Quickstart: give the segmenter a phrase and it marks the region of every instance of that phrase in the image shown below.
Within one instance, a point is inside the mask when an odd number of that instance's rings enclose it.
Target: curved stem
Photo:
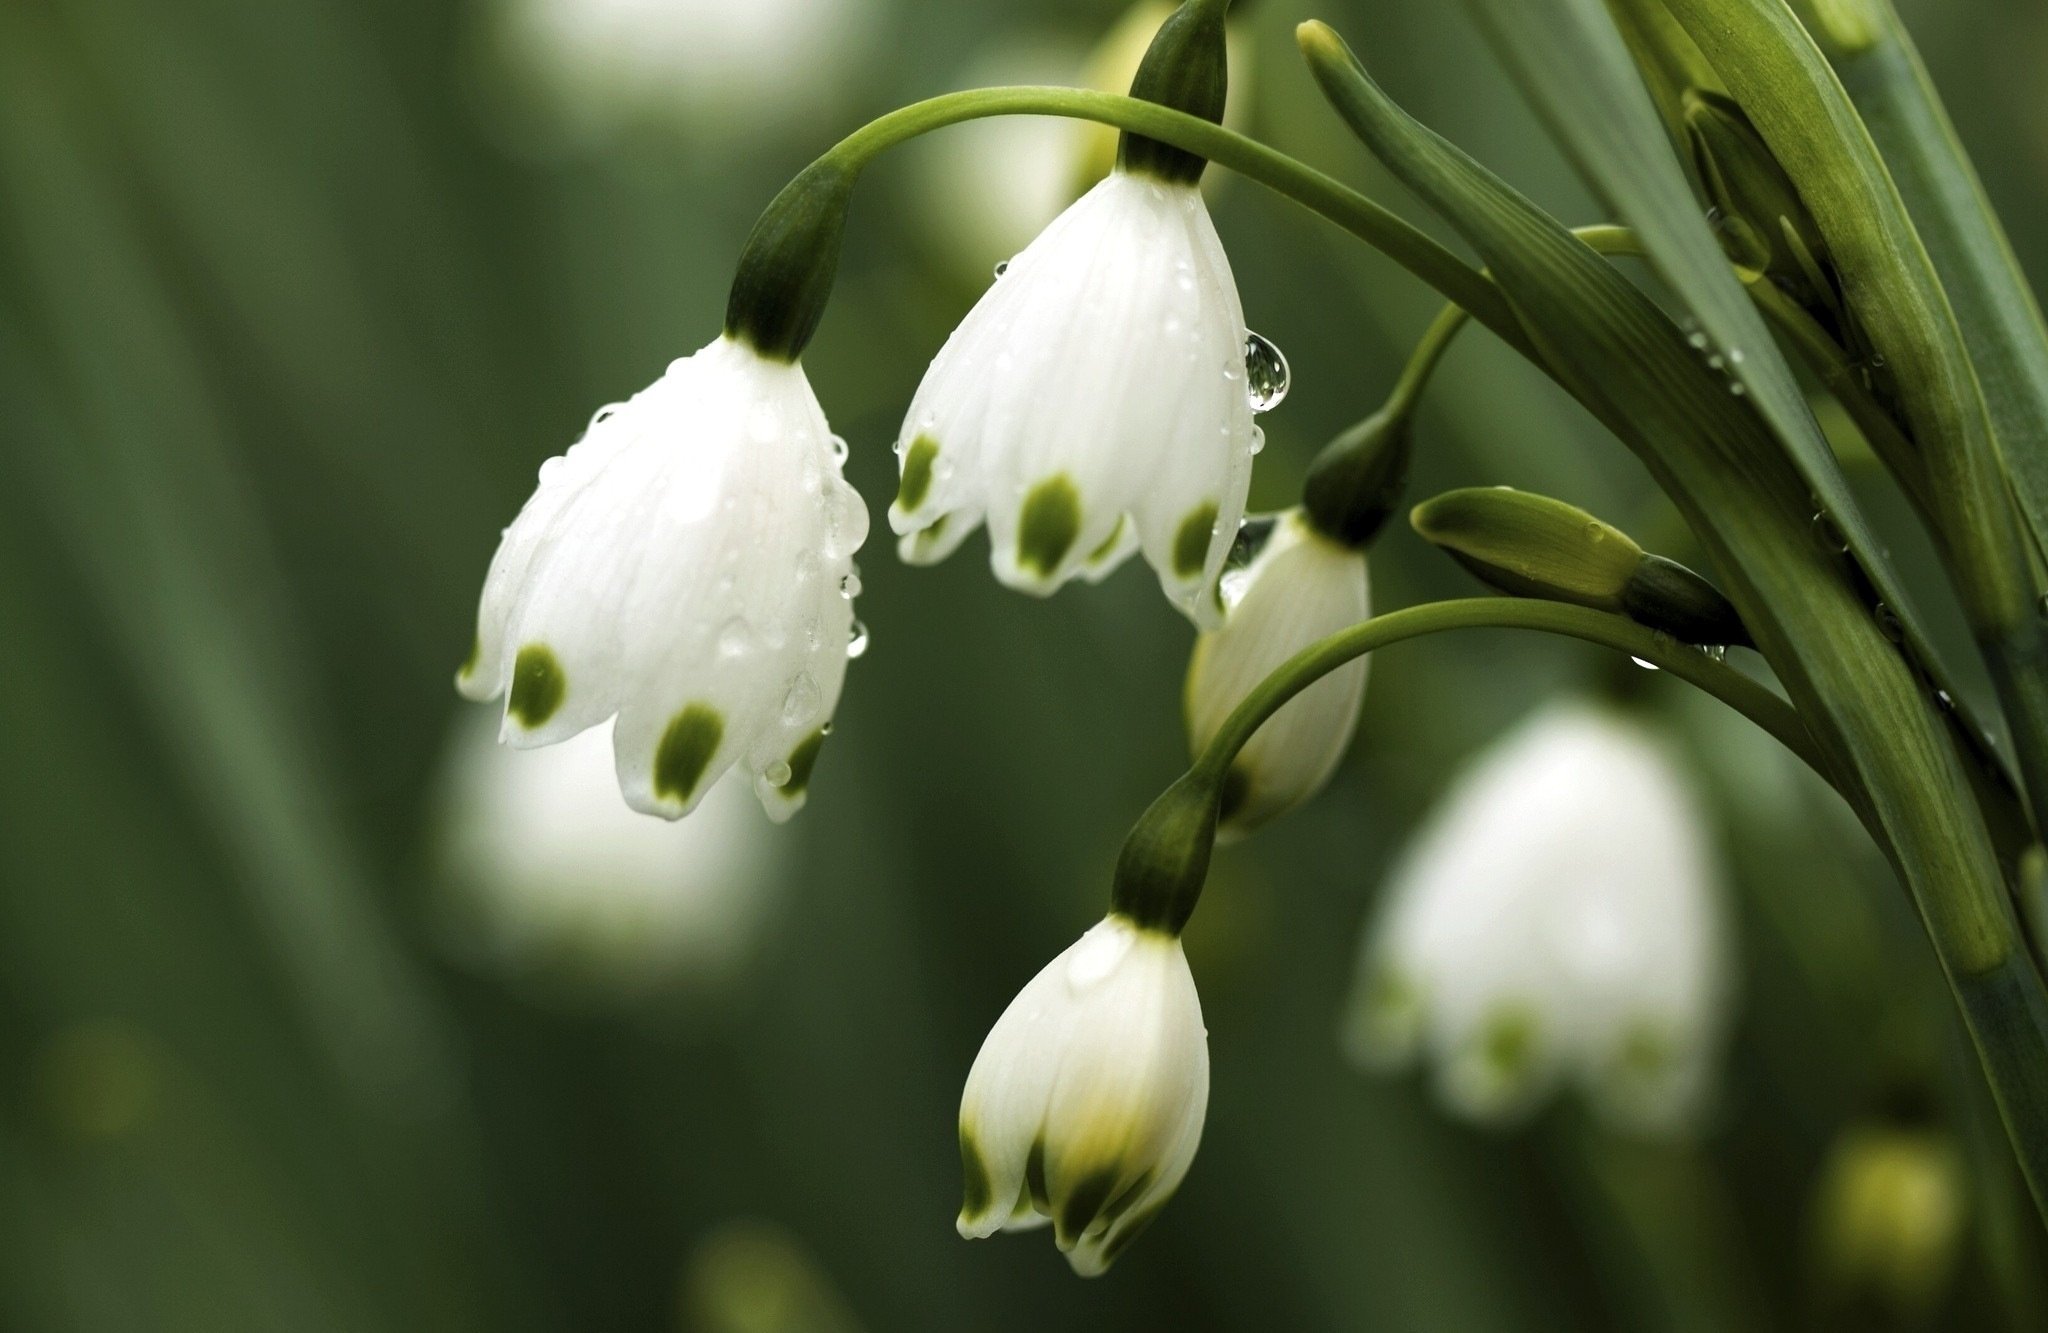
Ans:
[[[887,113],[844,138],[818,160],[855,173],[888,148],[945,126],[994,116],[1032,114],[1091,120],[1168,143],[1273,189],[1377,248],[1526,354],[1535,355],[1514,313],[1491,282],[1445,247],[1387,209],[1331,177],[1261,143],[1207,121],[1150,102],[1109,93],[1049,86],[1019,86],[975,89],[936,96]]]
[[[1390,644],[1455,629],[1502,628],[1538,630],[1605,646],[1654,664],[1721,700],[1785,745],[1833,786],[1835,779],[1795,708],[1763,685],[1704,652],[1617,615],[1568,604],[1515,598],[1472,598],[1431,603],[1378,616],[1323,639],[1276,668],[1237,705],[1193,765],[1219,782],[1240,750],[1264,722],[1301,691],[1343,664]]]

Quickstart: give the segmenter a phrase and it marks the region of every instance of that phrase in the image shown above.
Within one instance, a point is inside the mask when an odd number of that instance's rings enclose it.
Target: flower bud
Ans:
[[[985,1040],[968,1078],[960,1107],[959,1138],[965,1181],[957,1229],[968,1239],[1053,1222],[1056,1244],[1081,1276],[1098,1276],[1166,1203],[1192,1164],[1205,1118],[1209,1086],[1209,1057],[1199,999],[1178,938],[1111,913],[1039,973],[1016,997]]]
[[[1370,613],[1366,558],[1362,552],[1331,538],[1300,509],[1281,514],[1247,568],[1226,573],[1222,582],[1224,624],[1199,637],[1190,661],[1184,694],[1186,722],[1192,749],[1199,754],[1214,737],[1235,707],[1274,670],[1313,643],[1365,620]],[[1226,839],[1246,834],[1315,795],[1326,783],[1348,747],[1356,727],[1367,677],[1367,661],[1360,657],[1311,684],[1263,724],[1236,756],[1223,788],[1219,831]]]
[[[1768,276],[1807,309],[1818,312],[1839,307],[1825,242],[1793,183],[1739,105],[1724,94],[1696,88],[1682,95],[1681,110],[1694,164],[1708,196],[1718,211],[1718,234],[1727,257],[1738,267]]]
[[[1130,95],[1218,123],[1223,119],[1228,83],[1225,20],[1229,0],[1188,0],[1159,28],[1130,86]],[[1193,184],[1199,181],[1207,162],[1179,148],[1127,132],[1120,143],[1118,166],[1122,171],[1151,176],[1173,184]]]
[[[1831,1150],[1815,1199],[1816,1240],[1825,1288],[1831,1300],[1860,1307],[1874,1300],[1910,1320],[1924,1318],[1935,1306],[1955,1269],[1965,1216],[1962,1170],[1956,1149],[1945,1134],[1930,1128],[1867,1124],[1847,1131]]]
[[[1581,509],[1558,500],[1506,487],[1454,490],[1425,501],[1411,512],[1411,523],[1420,535],[1449,553],[1481,581],[1511,595],[1565,602],[1619,613],[1689,644],[1748,645],[1751,641],[1734,608],[1712,584],[1678,563],[1644,552],[1632,538]]]

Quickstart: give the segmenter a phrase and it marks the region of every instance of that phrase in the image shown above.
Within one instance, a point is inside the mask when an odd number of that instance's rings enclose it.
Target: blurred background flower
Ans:
[[[552,859],[533,841],[451,920],[451,787],[470,720],[447,678],[470,647],[479,574],[543,460],[717,329],[739,244],[781,183],[865,115],[986,76],[1073,79],[1130,8],[1123,0],[781,0],[705,10],[682,57],[711,73],[548,76],[518,63],[583,57],[623,29],[514,56],[510,0],[20,0],[0,8],[0,737],[0,1326],[29,1329],[719,1328],[692,1284],[768,1301],[790,1266],[693,1258],[737,1218],[767,1218],[861,1325],[876,1329],[1551,1329],[1787,1326],[1812,1307],[1817,1199],[1837,1142],[1911,1082],[1964,1183],[1952,1267],[1923,1316],[1938,1329],[2044,1327],[2044,1260],[1910,907],[1842,804],[1721,706],[1582,646],[1498,633],[1401,646],[1374,663],[1357,739],[1323,795],[1220,857],[1186,943],[1210,1031],[1213,1083],[1199,1166],[1104,1282],[1076,1283],[1050,1246],[961,1243],[955,1117],[964,1071],[1017,988],[1099,915],[1119,838],[1186,759],[1178,693],[1193,633],[1138,568],[1046,602],[1000,594],[974,559],[908,571],[884,550],[863,561],[862,617],[875,633],[799,819],[778,830],[741,808],[768,852],[677,850],[673,897],[563,900],[561,879],[501,917],[485,904]],[[1617,1137],[1563,1097],[1504,1134],[1443,1116],[1424,1078],[1363,1078],[1331,1042],[1377,884],[1470,758],[1546,699],[1601,687],[1618,670],[1692,773],[1732,894],[1742,976],[1714,1114],[1687,1144]],[[991,215],[1029,238],[1068,191],[1001,205],[1007,127],[951,130],[875,166],[853,206],[837,297],[804,361],[877,523],[897,482],[890,445],[925,365],[1016,245],[980,230]],[[1380,402],[1438,301],[1293,206],[1237,181],[1211,200],[1253,326],[1285,347],[1295,388],[1265,425],[1251,507],[1292,505],[1313,451]],[[1289,29],[1313,13],[1354,34],[1396,97],[1564,217],[1601,218],[1457,7],[1421,0],[1242,4],[1250,129],[1405,208],[1298,69]],[[1413,494],[1504,483],[1569,500],[1691,563],[1639,466],[1516,356],[1480,334],[1454,348],[1417,420]],[[2038,116],[2048,28],[2023,0],[1901,0],[2027,265],[2048,278],[2048,149]],[[1479,586],[1405,530],[1373,549],[1374,605],[1393,609]],[[611,950],[597,994],[549,980],[565,939]],[[1935,579],[1903,514],[1887,508],[1885,537],[1906,570]],[[667,981],[706,960],[723,982],[678,1004]],[[571,88],[636,107],[571,113]]]

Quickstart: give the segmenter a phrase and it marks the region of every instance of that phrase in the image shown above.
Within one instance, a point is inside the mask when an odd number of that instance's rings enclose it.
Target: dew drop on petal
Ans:
[[[1003,278],[1009,267],[1011,261],[1007,260],[1003,260],[995,264],[993,268],[993,277],[999,280]]]
[[[790,685],[783,702],[783,718],[785,723],[794,726],[806,721],[819,704],[818,688],[808,675],[801,675]]]
[[[546,484],[559,473],[566,460],[561,456],[554,456],[544,461],[540,466],[538,473],[538,479],[541,484]]]
[[[1246,389],[1248,402],[1255,413],[1270,411],[1284,400],[1290,388],[1290,372],[1285,357],[1272,341],[1255,332],[1248,331],[1245,344]]]
[[[862,589],[862,581],[857,573],[849,573],[840,580],[839,589],[842,597],[850,600],[859,596]]]
[[[849,455],[849,447],[847,441],[836,433],[830,436],[830,449],[834,462],[838,464],[844,464]]]
[[[778,760],[769,764],[764,770],[762,775],[771,786],[779,788],[785,786],[792,778],[792,769],[786,761]]]
[[[850,659],[860,658],[867,651],[870,641],[869,631],[862,622],[855,620],[852,624],[846,650],[846,656]]]
[[[1255,456],[1262,452],[1265,444],[1265,436],[1262,428],[1254,424],[1249,444],[1249,452]]]

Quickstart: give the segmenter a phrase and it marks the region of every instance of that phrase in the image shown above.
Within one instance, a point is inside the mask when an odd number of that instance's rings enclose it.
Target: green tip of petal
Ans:
[[[827,732],[821,727],[803,740],[792,750],[786,760],[789,770],[789,775],[779,788],[786,796],[795,797],[806,790]]]
[[[1126,529],[1130,517],[1126,514],[1120,516],[1109,534],[1087,558],[1088,564],[1097,564],[1106,559],[1114,552]]]
[[[724,722],[718,711],[702,703],[692,703],[678,713],[666,728],[657,748],[654,765],[653,785],[657,797],[681,803],[691,799],[723,736]]]
[[[1205,502],[1192,510],[1184,517],[1176,533],[1173,551],[1173,564],[1176,574],[1183,578],[1191,578],[1201,573],[1206,563],[1218,513],[1218,506],[1213,502]]]
[[[963,1175],[963,1198],[959,1221],[962,1227],[974,1225],[986,1216],[994,1202],[992,1181],[979,1149],[977,1140],[971,1131],[963,1124],[959,1132],[959,1144]]]
[[[905,452],[896,504],[900,511],[907,514],[916,510],[928,496],[933,479],[935,462],[939,452],[938,443],[929,435],[919,434]]]
[[[1481,1060],[1487,1072],[1504,1084],[1516,1082],[1527,1073],[1534,1060],[1537,1048],[1538,1024],[1534,1015],[1525,1008],[1509,1007],[1499,1011],[1488,1020],[1481,1037]]]
[[[1079,533],[1081,515],[1080,498],[1074,482],[1063,473],[1043,480],[1027,495],[1021,511],[1017,539],[1018,565],[1049,578],[1066,557]]]
[[[508,702],[508,712],[529,730],[540,727],[558,711],[566,695],[566,675],[554,653],[542,644],[530,644],[520,649],[516,657]]]
[[[480,662],[482,650],[480,636],[473,638],[472,646],[467,656],[457,670],[455,678],[458,685],[466,683],[473,674]]]

